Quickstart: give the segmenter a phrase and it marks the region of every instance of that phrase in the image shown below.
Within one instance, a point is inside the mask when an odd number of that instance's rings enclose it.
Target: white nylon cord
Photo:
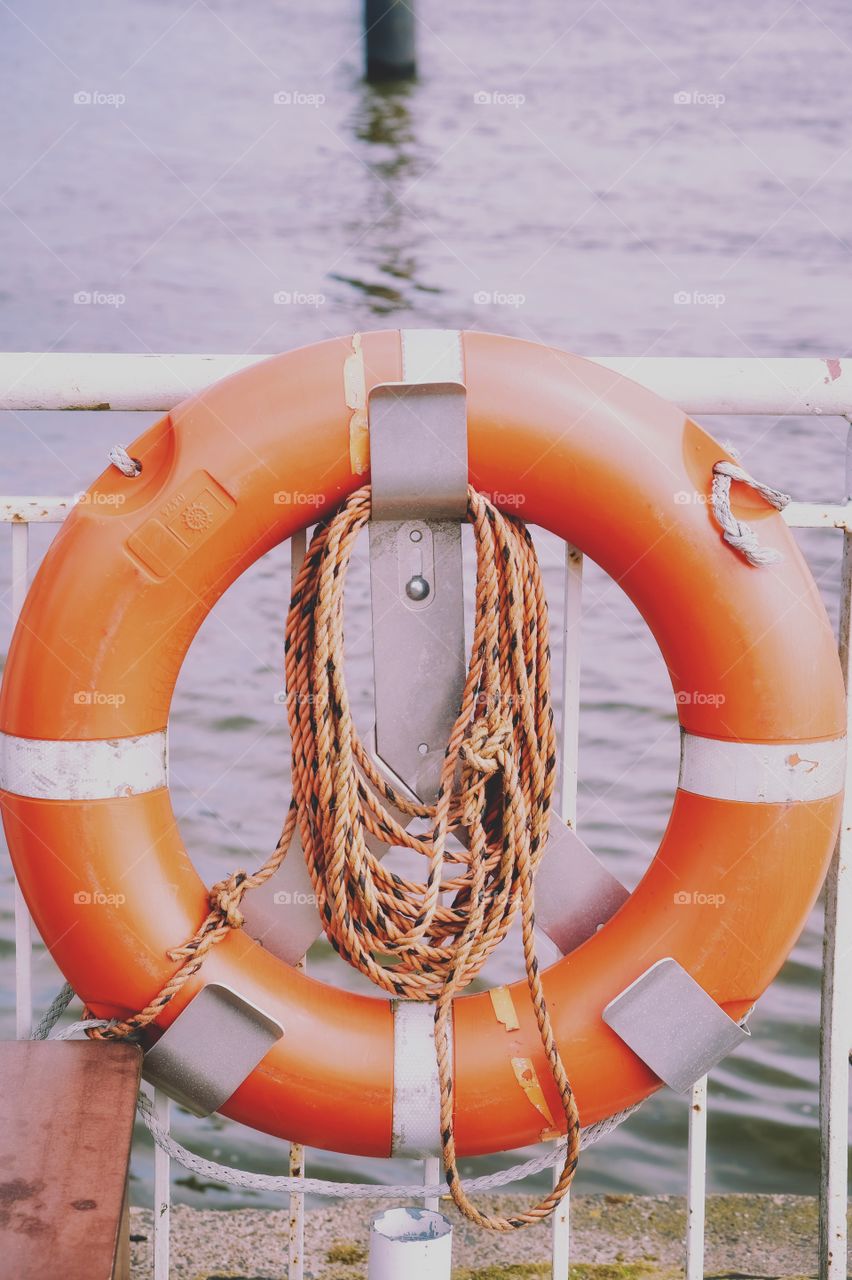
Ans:
[[[447,1183],[383,1185],[359,1183],[335,1182],[314,1178],[257,1174],[224,1166],[195,1155],[173,1139],[167,1129],[155,1119],[150,1100],[140,1093],[137,1106],[140,1116],[157,1144],[182,1166],[203,1177],[245,1189],[261,1190],[270,1193],[313,1194],[329,1198],[376,1199],[437,1198],[447,1193]],[[463,1186],[468,1193],[481,1192],[508,1185],[539,1173],[563,1161],[564,1151],[561,1143],[554,1143],[550,1150],[525,1162],[491,1174],[464,1181]],[[636,1110],[638,1105],[598,1123],[582,1131],[581,1149],[585,1149],[605,1136]]]
[[[780,512],[790,501],[790,496],[758,481],[736,463],[721,460],[714,465],[711,498],[714,517],[722,529],[724,540],[736,550],[740,551],[750,565],[757,567],[779,562],[783,557],[776,549],[761,547],[755,530],[748,524],[736,518],[731,511],[730,500],[731,483],[735,480],[745,484],[755,490]]]
[[[183,1167],[205,1178],[236,1187],[273,1193],[310,1194],[331,1198],[362,1199],[382,1199],[436,1198],[446,1194],[447,1188],[444,1182],[424,1186],[422,1182],[413,1184],[383,1185],[346,1182],[331,1182],[323,1179],[259,1174],[222,1165],[199,1156],[182,1146],[155,1117],[151,1101],[141,1092],[137,1099],[137,1111],[157,1145]],[[554,1166],[562,1161],[564,1154],[561,1143],[555,1143],[548,1151],[523,1163],[464,1182],[465,1190],[470,1193],[486,1191],[525,1179]],[[49,1034],[75,995],[71,986],[65,983],[32,1034],[33,1039],[69,1040],[91,1028],[110,1025],[104,1020],[75,1021],[54,1035]],[[581,1148],[586,1149],[607,1135],[638,1109],[637,1105],[581,1130]]]
[[[109,450],[108,457],[109,461],[123,474],[128,477],[133,478],[141,474],[142,465],[137,459],[131,458],[122,445],[115,445]]]
[[[31,1034],[31,1040],[43,1040],[48,1038],[51,1031],[73,998],[75,993],[69,983],[65,983],[53,1000],[45,1013]]]

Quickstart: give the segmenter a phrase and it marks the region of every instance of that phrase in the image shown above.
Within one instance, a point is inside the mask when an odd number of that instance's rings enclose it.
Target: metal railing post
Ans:
[[[302,1192],[289,1192],[288,1265],[288,1280],[303,1280],[304,1259],[305,1198]],[[303,529],[293,534],[290,543],[290,577],[291,593],[305,558],[307,546],[307,530]],[[291,1142],[289,1156],[289,1172],[291,1177],[304,1177],[306,1165],[304,1145]],[[306,971],[306,957],[302,957],[295,967],[302,971]]]
[[[16,1036],[20,1040],[29,1039],[32,1031],[32,930],[31,917],[16,877],[14,887],[15,986]],[[29,562],[29,522],[19,520],[11,524],[12,581],[11,588],[12,620],[16,622],[23,606],[27,591]]]
[[[154,1280],[169,1280],[170,1254],[170,1156],[155,1142],[154,1149],[154,1191],[153,1226]],[[170,1131],[170,1098],[160,1090],[154,1089],[152,1093],[154,1118],[165,1130]]]
[[[580,683],[580,637],[582,606],[583,553],[567,543],[565,553],[562,640],[563,644],[560,813],[567,825],[576,831],[579,743]],[[570,1190],[552,1215],[552,1280],[568,1280],[570,1264]],[[554,1186],[561,1170],[558,1164],[554,1169]]]
[[[852,957],[849,952],[852,929],[852,776],[847,759],[846,788],[839,837],[826,882],[820,1038],[820,1129],[821,1151],[820,1210],[820,1280],[844,1280],[847,1275],[847,1248],[849,1056],[852,1046]],[[839,629],[839,649],[846,688],[847,732],[852,734],[852,705],[850,699],[852,668],[852,645],[850,641],[850,617],[852,613],[852,533],[844,532]]]
[[[425,1186],[440,1182],[441,1176],[441,1161],[439,1157],[427,1157],[423,1163],[423,1178]],[[440,1207],[438,1197],[424,1196],[424,1207],[433,1212],[438,1212]]]
[[[688,1132],[687,1218],[686,1231],[686,1280],[703,1280],[704,1269],[706,1186],[707,1124],[707,1076],[703,1076],[691,1090]]]
[[[304,1194],[299,1192],[291,1192],[289,1196],[288,1268],[288,1280],[302,1280],[304,1264]],[[289,1176],[302,1178],[305,1174],[305,1149],[301,1144],[291,1143],[289,1155]]]

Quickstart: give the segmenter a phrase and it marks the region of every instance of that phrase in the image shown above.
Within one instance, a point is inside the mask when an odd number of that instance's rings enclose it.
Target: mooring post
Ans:
[[[364,0],[364,19],[366,54],[366,79],[373,82],[412,79],[416,73],[414,0]]]

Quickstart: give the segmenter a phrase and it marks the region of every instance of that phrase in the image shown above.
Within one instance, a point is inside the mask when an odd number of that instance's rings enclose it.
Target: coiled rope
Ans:
[[[293,796],[279,844],[257,873],[238,871],[210,889],[210,911],[193,937],[168,953],[181,966],[147,1008],[123,1021],[89,1030],[92,1037],[121,1039],[147,1026],[201,966],[209,949],[244,921],[239,907],[244,893],[271,877],[285,858],[297,822],[325,933],[340,955],[394,997],[435,1002],[435,1036],[440,1086],[440,1128],[446,1180],[455,1203],[468,1219],[494,1231],[507,1231],[541,1221],[561,1202],[574,1176],[580,1147],[580,1123],[575,1099],[553,1035],[535,951],[534,876],[546,844],[556,764],[556,740],[551,703],[547,605],[534,547],[524,523],[500,513],[483,495],[468,489],[468,518],[474,529],[477,563],[474,635],[460,711],[446,749],[435,805],[421,805],[398,793],[379,773],[355,731],[344,676],[344,585],[356,537],[370,519],[370,489],[364,486],[316,530],[294,588],[287,622],[285,659],[288,714],[291,734]],[[531,1209],[509,1218],[484,1214],[470,1200],[458,1175],[454,1135],[452,1054],[449,1037],[453,998],[467,987],[508,932],[519,911],[527,979],[542,1045],[562,1103],[567,1137],[562,1171],[552,1191]],[[367,832],[389,845],[408,847],[427,860],[424,882],[411,881],[386,868],[366,845]],[[428,835],[411,834],[384,804],[432,825]],[[462,828],[468,847],[457,851],[446,846],[450,832]]]

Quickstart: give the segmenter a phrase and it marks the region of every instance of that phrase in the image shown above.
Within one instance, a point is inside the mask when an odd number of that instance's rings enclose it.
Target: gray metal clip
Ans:
[[[664,1083],[677,1092],[684,1092],[749,1037],[749,1030],[733,1020],[673,957],[657,961],[605,1007],[602,1018]]]
[[[548,840],[536,876],[536,925],[550,938],[562,955],[567,955],[593,935],[629,898],[629,892],[608,870],[573,829],[564,822],[556,812],[551,812]]]
[[[283,1026],[256,1006],[222,984],[210,983],[202,988],[144,1056],[142,1076],[196,1115],[207,1116],[218,1110],[245,1080],[283,1033]]]
[[[373,388],[368,399],[373,514],[369,525],[376,717],[376,754],[383,765],[425,803],[435,799],[446,745],[458,712],[465,679],[464,606],[460,526],[466,515],[468,463],[465,387],[456,381],[382,384]]]

